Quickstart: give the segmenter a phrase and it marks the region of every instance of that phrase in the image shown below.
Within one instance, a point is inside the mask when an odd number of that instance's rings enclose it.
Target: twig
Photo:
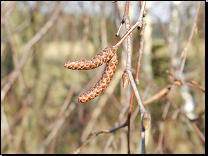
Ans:
[[[132,53],[131,46],[131,39],[130,34],[127,38],[127,59],[126,70],[130,70],[131,68],[131,57]],[[130,26],[129,11],[129,1],[126,2],[125,10],[123,18],[122,22],[123,21],[125,22],[126,30],[127,31],[129,30]],[[130,154],[130,121],[132,109],[132,102],[130,102],[129,107],[127,122],[128,124],[128,134],[127,132],[128,140],[128,154]]]
[[[205,142],[205,138],[201,131],[199,129],[193,121],[192,123],[192,120],[179,108],[178,107],[168,96],[164,97],[169,101],[174,108],[175,109],[178,111],[179,111],[179,113],[190,121],[195,130],[202,140],[204,142]],[[143,77],[145,76],[141,76],[141,78],[145,80],[154,90],[158,91],[159,89],[157,86],[153,85],[150,81],[145,78]]]
[[[169,102],[170,101],[171,104],[175,109],[179,111],[179,113],[189,120],[192,125],[197,133],[205,144],[205,137],[199,129],[193,121],[192,123],[192,120],[179,108],[178,107],[167,95],[166,98]]]
[[[116,43],[115,48],[117,49],[127,37],[136,27],[141,27],[142,26],[141,22],[143,15],[146,2],[144,1],[142,5],[141,12],[140,10],[140,15],[138,21],[126,32],[120,40]]]
[[[27,98],[26,96],[22,103],[22,109],[21,124],[21,133],[19,143],[17,149],[16,154],[20,154],[22,147],[24,137],[25,131],[25,124],[24,123],[26,110],[27,104]]]
[[[145,17],[143,19],[143,23],[141,33],[140,43],[139,54],[137,64],[137,66],[135,78],[136,83],[139,84],[139,75],[141,60],[143,51],[144,37],[145,28],[146,24]]]
[[[133,98],[134,96],[134,91],[132,91],[131,99],[130,100],[129,109],[127,121],[128,125],[128,154],[130,154],[130,121],[132,109]],[[131,43],[130,36],[128,36],[127,41],[127,61],[126,70],[129,71],[130,71],[131,67],[131,57],[132,53],[131,48]],[[126,24],[126,29],[128,30],[130,25],[129,16],[128,17],[129,7],[129,3],[127,0],[126,7],[124,17],[125,20],[124,20]],[[144,9],[146,2],[145,3],[144,1],[143,6],[140,12],[140,16],[138,21],[141,21],[142,18],[144,13]]]
[[[142,103],[139,93],[137,89],[136,84],[133,78],[132,74],[130,70],[127,70],[127,71],[129,75],[130,81],[135,94],[135,96],[137,100],[137,102],[140,108],[141,112],[141,114],[147,112]]]
[[[148,10],[151,14],[157,18],[159,22],[164,35],[164,37],[168,47],[170,56],[169,59],[170,73],[172,74],[174,73],[173,62],[173,52],[171,48],[173,45],[173,44],[169,39],[167,31],[165,24],[163,24],[160,18],[154,13],[150,10]],[[170,83],[174,82],[173,81],[173,80],[170,76],[169,80],[170,78]]]
[[[170,105],[170,104],[169,100],[166,104],[164,109],[163,112],[162,118],[160,123],[159,124],[160,129],[159,127],[160,134],[159,135],[158,144],[154,152],[154,153],[158,151],[159,152],[161,153],[159,154],[163,154],[162,145],[163,138],[164,134],[163,130],[164,128],[164,120],[166,119]]]
[[[130,70],[127,70],[127,71],[129,75],[130,81],[135,94],[135,96],[137,100],[137,102],[139,106],[141,113],[141,123],[143,123],[143,114],[147,112],[142,103],[139,93],[137,89],[136,84],[133,78],[132,74]],[[142,124],[141,126],[141,133],[142,145],[141,143],[142,150],[141,148],[142,154],[145,154],[145,134],[144,136],[145,129],[144,131]]]
[[[3,12],[4,8],[6,10],[7,8],[7,10],[4,17],[1,18],[1,25],[4,24],[5,20],[7,20],[10,16],[14,9],[15,9],[17,2],[11,2],[10,4],[6,6],[6,9],[3,5],[1,8]]]
[[[172,86],[172,84],[171,84],[167,86],[162,89],[156,93],[156,94],[149,98],[144,101],[143,100],[143,105],[145,105],[149,104],[158,99],[165,97],[169,92]]]
[[[102,110],[102,109],[106,103],[108,98],[109,98],[109,94],[110,96],[116,88],[116,87],[118,84],[120,80],[124,69],[118,68],[116,71],[116,72],[113,79],[112,79],[110,84],[109,85],[106,89],[104,93],[105,94],[101,96],[97,105],[94,109],[92,113],[91,114],[91,118],[87,125],[86,126],[84,131],[83,132],[83,138],[86,138],[90,132],[91,132],[93,128],[96,123],[97,119],[99,116]]]
[[[9,43],[11,47],[12,51],[13,61],[15,67],[17,70],[18,63],[19,63],[18,59],[17,52],[13,37],[12,38],[12,33],[7,19],[8,18],[4,17],[4,24],[6,32],[8,37]],[[19,79],[20,86],[22,93],[24,93],[25,87],[25,86],[23,78],[22,73],[19,69],[18,79]],[[3,6],[2,13],[4,16],[4,8]]]
[[[82,39],[81,44],[81,48],[79,53],[82,54],[83,50],[84,51],[86,44],[87,41],[89,36],[89,27],[90,11],[91,7],[92,3],[93,2],[89,3],[87,15],[85,16],[83,21],[84,25],[84,30]],[[80,104],[79,102],[78,107],[78,136],[79,134],[78,139],[78,147],[81,146],[82,139],[83,127],[83,122],[84,112],[84,108],[83,104]]]
[[[141,115],[141,154],[145,154],[146,153],[145,146],[145,130],[142,125],[143,123],[143,112]]]
[[[181,53],[182,58],[183,58],[181,63],[179,75],[180,76],[178,76],[180,80],[181,78],[184,67],[187,53],[187,49],[193,36],[194,31],[196,26],[196,24],[198,17],[200,6],[200,0],[198,3],[196,17],[195,15],[194,23],[192,27],[191,33],[189,37],[188,41],[184,49]]]
[[[172,83],[179,86],[182,85],[188,85],[186,86],[197,88],[203,91],[204,92],[205,92],[205,88],[199,85],[197,82],[193,81],[191,82],[193,83],[183,82],[178,78],[173,75],[168,71],[165,71],[177,80],[176,81]]]
[[[30,48],[42,38],[52,26],[54,23],[56,19],[57,19],[62,7],[65,3],[66,2],[60,2],[58,6],[56,6],[56,9],[53,14],[49,20],[37,34],[26,44],[20,61],[18,65],[12,74],[8,81],[4,86],[1,91],[1,101],[2,103],[8,91],[14,82],[16,78],[18,75],[18,71],[23,68],[24,65],[26,61],[30,51]]]
[[[127,111],[129,105],[127,102],[122,109],[117,120],[115,124],[115,127],[118,127],[121,120],[124,116],[126,111]],[[108,148],[109,148],[111,143],[113,140],[115,133],[114,131],[109,138],[102,153],[103,153],[103,154],[107,152]]]
[[[81,151],[93,138],[102,133],[110,133],[114,132],[119,129],[124,127],[127,126],[127,122],[125,122],[125,123],[117,127],[111,128],[113,129],[107,129],[109,130],[105,129],[99,131],[95,131],[90,133],[86,142],[80,147],[75,151],[71,153],[76,154],[77,154],[81,152]]]
[[[67,96],[60,110],[56,120],[55,119],[55,124],[54,124],[52,129],[50,133],[43,143],[42,142],[41,148],[39,152],[40,153],[44,153],[46,148],[46,147],[56,135],[62,124],[63,124],[67,117],[68,117],[75,107],[75,103],[71,103],[69,106],[70,101],[74,91],[74,87],[72,87],[69,91]],[[66,111],[67,106],[68,108]]]
[[[9,126],[6,115],[5,114],[4,108],[5,107],[1,106],[1,120],[2,128],[4,128],[6,132],[6,139],[8,147],[9,153],[11,153],[12,155],[13,151],[12,146],[12,141],[11,143],[12,137],[11,132]],[[1,130],[2,133],[5,131]]]

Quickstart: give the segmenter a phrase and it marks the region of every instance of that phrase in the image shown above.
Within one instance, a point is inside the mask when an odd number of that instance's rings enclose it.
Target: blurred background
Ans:
[[[81,59],[89,59],[106,47],[115,45],[126,31],[125,26],[121,28],[119,37],[115,37],[124,13],[125,2],[66,2],[36,2],[32,1],[10,2],[1,1],[1,154],[14,153],[70,153],[74,151],[84,143],[91,131],[109,129],[124,123],[127,119],[129,102],[131,91],[130,84],[126,89],[122,88],[121,78],[126,65],[126,40],[118,49],[119,63],[114,77],[106,90],[92,101],[79,104],[76,99],[80,94],[90,89],[100,78],[106,65],[92,70],[78,71],[64,68],[64,63],[70,60]],[[165,71],[173,69],[176,78],[178,73],[184,48],[187,44],[191,33],[197,11],[198,2],[189,1],[183,2],[148,2],[146,4],[146,25],[144,37],[144,47],[141,66],[138,90],[143,100],[147,99],[156,93],[153,86],[154,85],[161,89],[171,83],[171,76]],[[205,145],[189,121],[185,118],[175,109],[170,104],[164,97],[144,107],[150,112],[152,128],[146,132],[146,153],[205,153]],[[197,83],[201,86],[205,87],[205,2],[201,2],[195,29],[187,50],[186,62],[181,77],[184,82]],[[205,136],[205,120],[204,116],[205,106],[205,94],[201,89],[184,86],[174,86],[169,94],[174,103],[191,119],[198,119],[194,122]],[[82,149],[80,153],[127,153],[127,126],[111,134],[100,134],[93,139]],[[130,145],[131,153],[141,153],[140,128],[140,115],[138,111],[137,102],[134,97],[132,112],[132,119],[130,135]],[[141,30],[136,29],[131,33],[132,51],[132,73],[135,73],[139,51]],[[130,2],[129,14],[131,26],[138,20],[140,9],[140,2]]]

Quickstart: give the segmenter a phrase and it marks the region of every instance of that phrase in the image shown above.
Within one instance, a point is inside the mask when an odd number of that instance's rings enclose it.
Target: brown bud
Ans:
[[[191,83],[197,86],[199,85],[196,81],[192,80]]]
[[[145,131],[146,130],[150,127],[151,122],[150,124],[151,120],[151,118],[149,113],[147,112],[146,111],[143,115],[143,118],[142,125]]]
[[[177,86],[181,86],[181,84],[182,86],[181,81],[177,81],[179,80],[173,82],[173,84]]]
[[[127,71],[125,70],[123,74],[122,79],[123,88],[126,88],[128,86],[129,82],[129,76]]]

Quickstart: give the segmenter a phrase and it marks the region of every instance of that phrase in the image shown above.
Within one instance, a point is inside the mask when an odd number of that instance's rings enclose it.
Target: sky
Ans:
[[[170,1],[152,1],[151,4],[151,8],[150,6],[151,11],[158,15],[162,21],[163,23],[169,22],[169,18],[170,14],[169,15],[170,9]],[[90,1],[69,1],[64,5],[63,9],[67,15],[72,13],[76,14],[85,13],[87,12]],[[54,9],[54,6],[56,2],[51,3],[51,1],[44,1],[46,2],[42,2],[41,11],[44,15],[45,14],[52,9]],[[130,15],[134,16],[131,18],[135,21],[138,19],[139,15],[138,1],[130,1],[131,4],[133,9],[133,13]],[[37,2],[35,1],[21,1],[23,2],[18,2],[18,6],[21,10],[24,6],[24,5],[28,5],[30,9],[33,9],[35,6]],[[103,2],[99,1],[95,1],[92,6],[92,14],[96,14],[100,13],[101,10],[100,5]],[[115,4],[108,0],[106,8],[106,12],[107,16],[109,16]],[[190,14],[194,17],[196,13],[196,7],[192,6],[190,10]],[[186,6],[190,4],[190,1],[185,1],[187,2],[183,2],[183,6]],[[123,3],[123,6],[125,6],[126,1],[118,1],[115,3]],[[152,18],[152,23],[158,22],[157,21],[153,16]],[[181,7],[181,11],[184,12],[186,7]],[[3,1],[1,1],[1,4],[5,2]],[[147,1],[147,3],[150,3],[150,1]],[[196,2],[191,2],[194,3],[198,3]]]

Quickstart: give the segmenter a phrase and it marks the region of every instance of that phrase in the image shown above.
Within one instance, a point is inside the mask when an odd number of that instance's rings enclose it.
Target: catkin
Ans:
[[[67,68],[75,70],[87,70],[96,68],[100,66],[104,63],[110,60],[116,53],[117,49],[113,46],[111,47],[107,47],[102,51],[94,56],[92,59],[76,60],[69,61],[64,64],[64,67]]]
[[[113,77],[114,74],[116,70],[116,67],[118,63],[118,57],[116,53],[112,58],[113,59],[111,59],[107,62],[106,67],[103,74],[101,78],[91,90],[85,93],[81,94],[78,98],[78,102],[82,103],[85,102],[86,102],[93,99],[105,90],[107,86],[110,82]]]

